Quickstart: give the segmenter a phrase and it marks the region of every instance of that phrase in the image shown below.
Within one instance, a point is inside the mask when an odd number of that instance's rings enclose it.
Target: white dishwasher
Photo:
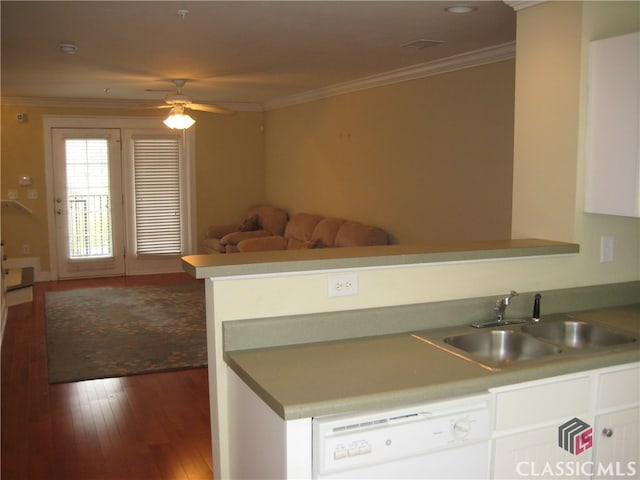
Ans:
[[[397,409],[313,418],[313,479],[485,479],[489,477],[490,461],[490,394],[479,395],[460,397],[436,403],[414,405]]]

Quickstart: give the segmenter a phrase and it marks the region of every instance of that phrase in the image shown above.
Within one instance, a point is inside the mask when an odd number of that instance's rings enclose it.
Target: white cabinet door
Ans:
[[[585,212],[640,217],[640,31],[627,35],[591,42],[590,47],[589,104]]]
[[[585,469],[580,468],[579,465],[589,465],[591,460],[591,450],[585,451],[577,457],[558,447],[558,435],[556,426],[551,426],[534,430],[499,438],[494,441],[494,451],[493,474],[492,478],[512,480],[518,478],[589,478],[589,472]]]
[[[640,479],[640,407],[599,415],[596,419],[594,437],[594,478],[611,478],[615,476]]]
[[[491,389],[495,407],[494,417],[492,479],[508,479],[528,477],[541,478],[634,478],[640,480],[640,363],[634,363]]]

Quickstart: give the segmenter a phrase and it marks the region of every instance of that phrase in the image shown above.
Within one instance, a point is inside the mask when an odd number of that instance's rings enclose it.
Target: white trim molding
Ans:
[[[503,0],[505,4],[509,5],[516,11],[522,10],[531,7],[535,6],[542,3],[546,3],[547,0]]]
[[[515,58],[515,41],[504,44],[477,50],[429,62],[419,64],[366,77],[360,79],[281,98],[265,103],[264,110],[270,110],[295,105],[357,91],[421,78]]]

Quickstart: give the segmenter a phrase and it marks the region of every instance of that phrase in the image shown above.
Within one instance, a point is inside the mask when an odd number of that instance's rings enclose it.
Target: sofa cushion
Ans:
[[[285,229],[284,236],[287,240],[294,239],[301,242],[305,242],[311,240],[313,232],[316,226],[323,218],[323,216],[306,213],[299,213],[294,215],[288,223]]]
[[[239,225],[237,230],[241,232],[259,230],[259,220],[257,214],[251,214],[246,217]]]
[[[316,242],[315,247],[318,248],[330,248],[335,246],[335,237],[340,227],[344,224],[346,220],[337,218],[323,218],[316,226],[312,234],[311,239]]]
[[[239,252],[269,251],[278,250],[283,250],[287,248],[287,242],[285,238],[281,236],[266,236],[266,237],[246,239],[237,244],[237,248]]]
[[[310,249],[316,248],[317,244],[317,241],[311,240],[299,240],[295,238],[288,238],[287,241],[287,250],[291,250]]]
[[[225,253],[226,249],[224,245],[222,245],[219,238],[204,238],[204,248],[206,253]]]
[[[266,205],[252,207],[249,211],[248,216],[256,215],[259,229],[265,230],[271,233],[269,235],[282,235],[287,224],[288,216],[287,212],[279,208]]]
[[[336,234],[335,243],[335,247],[369,246],[372,245],[384,245],[388,244],[388,236],[385,231],[379,228],[363,224],[353,221],[345,221]]]
[[[219,239],[228,234],[239,230],[240,224],[234,223],[236,224],[231,224],[214,226],[210,226],[207,230],[206,238],[212,238]]]

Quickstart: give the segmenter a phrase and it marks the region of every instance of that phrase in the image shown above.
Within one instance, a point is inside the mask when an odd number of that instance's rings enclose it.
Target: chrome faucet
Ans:
[[[512,290],[509,294],[504,297],[500,298],[496,300],[495,313],[495,318],[496,322],[500,323],[504,321],[505,317],[505,313],[506,309],[510,302],[511,298],[518,295],[518,293]]]
[[[510,304],[510,300],[519,294],[515,291],[511,291],[507,296],[497,298],[494,310],[495,312],[495,319],[487,322],[479,323],[474,323],[470,326],[477,328],[496,327],[496,326],[526,323],[527,320],[518,319],[506,320],[505,315],[506,307]]]

